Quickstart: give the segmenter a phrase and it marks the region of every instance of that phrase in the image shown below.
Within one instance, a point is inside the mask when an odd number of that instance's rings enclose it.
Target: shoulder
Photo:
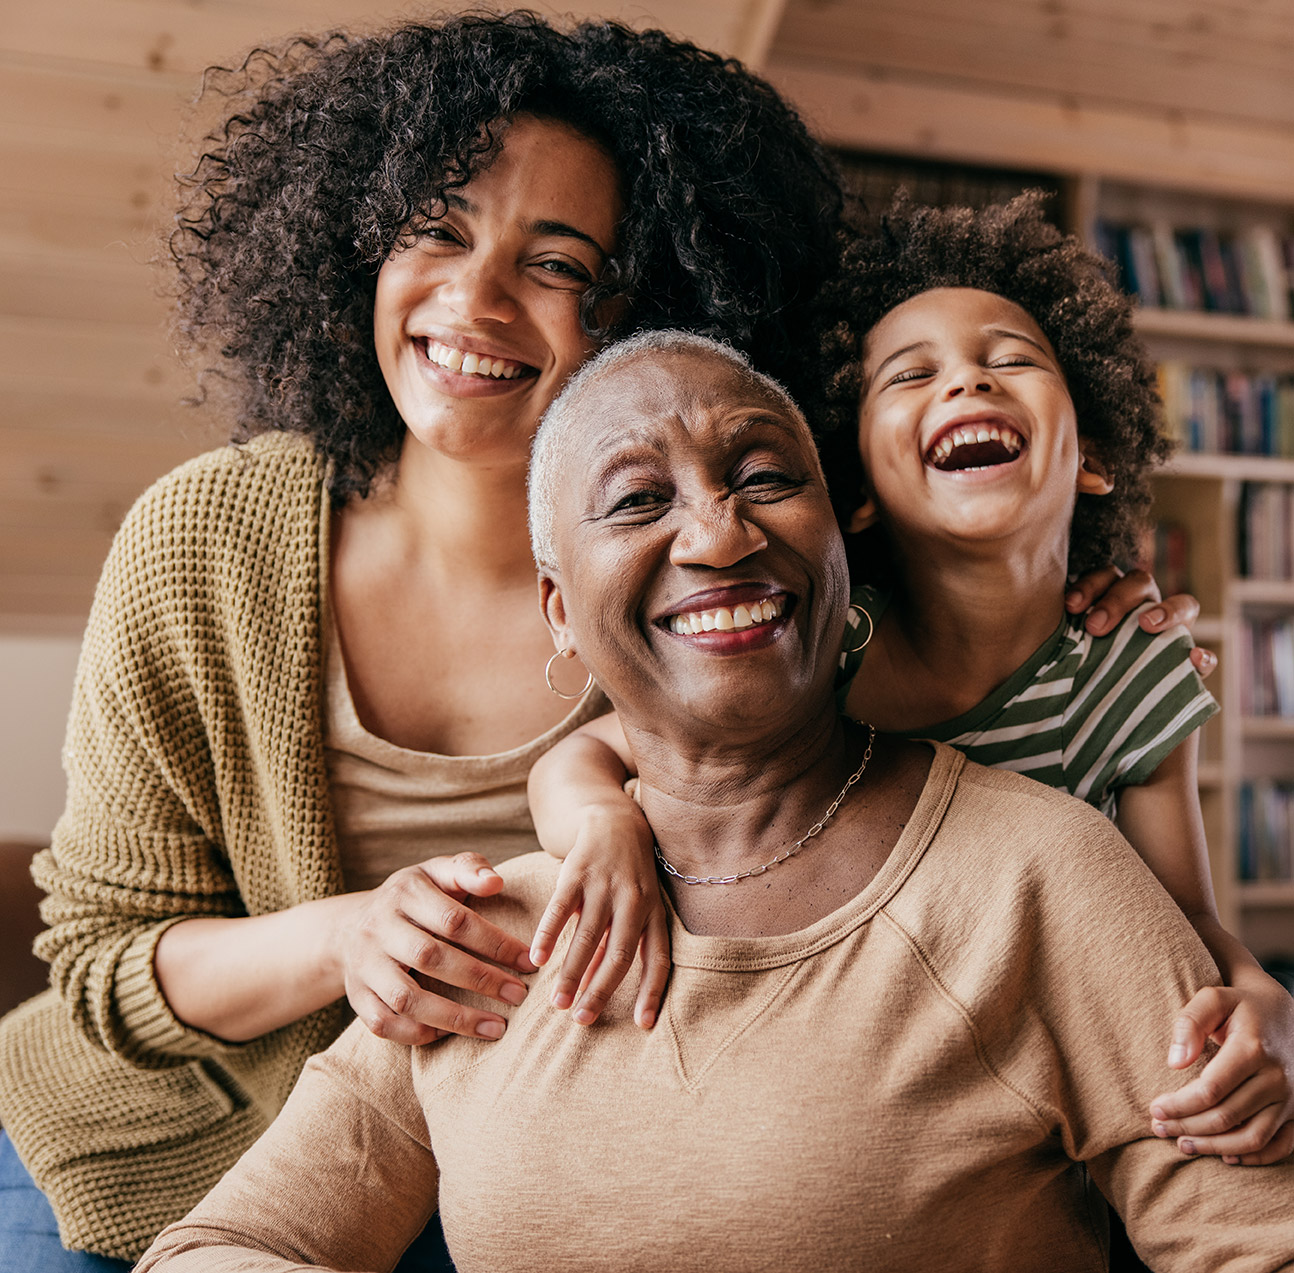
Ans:
[[[197,527],[211,524],[204,520],[235,503],[245,511],[255,506],[294,505],[317,494],[324,480],[324,464],[308,440],[296,435],[273,433],[260,436],[244,444],[233,444],[199,455],[159,479],[142,494],[128,514],[125,525],[169,526],[188,522]]]
[[[930,927],[948,933],[965,923],[978,930],[987,914],[996,914],[1009,931],[1065,949],[1079,963],[1083,963],[1082,946],[1100,963],[1113,949],[1102,941],[1133,949],[1173,951],[1200,976],[1209,980],[1212,966],[1188,922],[1139,856],[1107,818],[1087,803],[1021,775],[967,761],[958,777],[957,787],[925,863]]]

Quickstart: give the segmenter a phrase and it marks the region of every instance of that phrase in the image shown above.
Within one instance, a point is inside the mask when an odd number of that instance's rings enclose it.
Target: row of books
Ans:
[[[1229,453],[1294,457],[1294,375],[1228,372],[1167,359],[1158,368],[1158,386],[1169,432],[1186,450],[1208,453]]]
[[[1294,878],[1294,786],[1287,782],[1257,781],[1243,783],[1238,789],[1238,878],[1243,881],[1288,881]]]
[[[1238,512],[1238,566],[1241,577],[1268,580],[1294,580],[1294,487],[1283,483],[1247,483],[1242,484]]]
[[[1203,227],[1176,228],[1162,221],[1143,226],[1101,221],[1097,227],[1097,248],[1117,265],[1122,286],[1145,306],[1249,315],[1268,319],[1289,320],[1294,306],[1294,234],[1282,233],[1271,226],[1259,225],[1232,232]]]
[[[1239,655],[1241,660],[1240,691],[1240,711],[1245,716],[1274,716],[1294,718],[1294,615],[1277,618],[1249,618],[1242,623]]]

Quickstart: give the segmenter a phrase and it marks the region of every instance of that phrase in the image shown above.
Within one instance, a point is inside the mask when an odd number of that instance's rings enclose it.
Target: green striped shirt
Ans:
[[[1096,638],[1084,630],[1081,617],[1066,617],[1052,636],[1006,681],[976,707],[952,720],[908,735],[949,743],[980,764],[1011,770],[1075,795],[1112,817],[1118,788],[1144,783],[1166,756],[1219,709],[1188,659],[1193,642],[1183,627],[1160,633],[1145,633],[1136,622],[1149,603],[1125,617],[1109,634]],[[889,597],[862,586],[850,598],[878,623]],[[862,663],[862,652],[842,655],[841,702]],[[847,649],[866,633],[866,620],[851,608],[844,644]]]

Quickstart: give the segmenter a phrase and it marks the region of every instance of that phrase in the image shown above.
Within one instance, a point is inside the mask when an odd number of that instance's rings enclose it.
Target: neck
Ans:
[[[390,504],[427,567],[461,579],[472,579],[488,590],[520,584],[533,589],[535,576],[526,519],[525,466],[485,466],[465,462],[430,451],[407,436],[389,493]]]
[[[640,799],[662,853],[676,869],[689,874],[725,875],[760,865],[798,840],[824,813],[862,757],[861,731],[849,727],[829,702],[823,711],[796,728],[744,743],[722,737],[701,742],[692,734],[673,739],[626,722],[626,736],[638,763]]]
[[[901,570],[902,582],[891,608],[901,645],[946,686],[956,686],[972,706],[1008,678],[1053,633],[1063,617],[1066,564],[1063,546],[1035,551],[1027,548],[1004,554],[995,550],[980,557],[927,551],[905,555]]]

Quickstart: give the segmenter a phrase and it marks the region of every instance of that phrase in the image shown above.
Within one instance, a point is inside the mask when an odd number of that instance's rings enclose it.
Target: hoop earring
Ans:
[[[874,633],[874,624],[868,611],[862,606],[856,603],[851,603],[849,610],[858,612],[868,625],[868,631],[865,639],[859,644],[853,647],[843,648],[842,653],[849,655],[861,652],[870,642]],[[858,628],[861,629],[861,621]]]
[[[544,673],[545,681],[550,692],[562,699],[572,700],[582,698],[592,687],[594,683],[593,674],[589,670],[585,685],[577,692],[572,694],[564,693],[553,684],[551,673],[552,666],[559,657],[573,657],[573,651],[564,648],[555,652],[546,663]]]

